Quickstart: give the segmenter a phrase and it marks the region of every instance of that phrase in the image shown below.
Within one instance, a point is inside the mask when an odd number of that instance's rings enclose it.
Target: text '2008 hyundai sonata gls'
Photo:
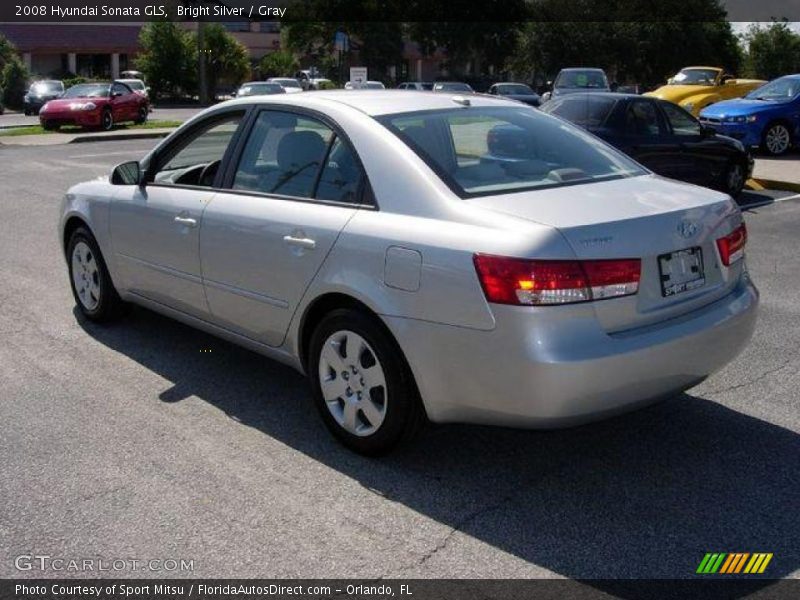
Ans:
[[[139,162],[120,164],[109,178],[73,186],[64,199],[59,229],[77,305],[85,317],[102,322],[118,316],[127,302],[148,307],[289,364],[310,377],[315,402],[328,429],[351,449],[368,454],[384,453],[427,422],[467,422],[527,427],[563,427],[625,410],[688,389],[733,359],[748,341],[754,328],[758,296],[745,267],[746,228],[736,204],[725,194],[657,177],[603,142],[568,123],[512,101],[489,97],[390,91],[326,92],[246,98],[217,105],[186,123]]]

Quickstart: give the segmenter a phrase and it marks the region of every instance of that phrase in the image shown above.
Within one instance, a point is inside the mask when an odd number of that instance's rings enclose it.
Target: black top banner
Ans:
[[[504,22],[538,21],[543,22],[631,22],[646,21],[650,22],[743,21],[769,21],[773,19],[800,21],[800,0],[633,0],[326,0],[3,0],[0,4],[0,22],[12,23],[103,22],[141,22],[160,19],[179,21],[320,21],[337,22],[403,21],[407,22],[448,21],[477,22],[483,21]]]

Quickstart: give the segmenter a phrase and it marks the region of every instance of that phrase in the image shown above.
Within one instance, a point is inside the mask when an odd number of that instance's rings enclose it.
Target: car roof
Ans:
[[[559,71],[561,72],[584,71],[589,71],[604,72],[603,68],[581,67],[571,67],[569,68],[563,68]]]
[[[466,111],[470,109],[457,102],[453,98],[468,98],[471,106],[478,107],[496,107],[503,106],[517,108],[521,106],[518,102],[487,95],[466,95],[410,90],[362,90],[357,94],[344,90],[322,90],[307,94],[298,94],[274,96],[267,98],[247,98],[232,100],[224,104],[241,104],[264,103],[313,108],[323,108],[327,106],[345,105],[371,116],[416,112],[431,110],[461,108]]]
[[[598,98],[621,99],[642,99],[650,101],[658,101],[658,98],[631,93],[625,93],[605,91],[599,92],[582,92],[572,93],[558,97],[558,102],[567,101],[571,101],[582,98],[589,98],[594,99]]]

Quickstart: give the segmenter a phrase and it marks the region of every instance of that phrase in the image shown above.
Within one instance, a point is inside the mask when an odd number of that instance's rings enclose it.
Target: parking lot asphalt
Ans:
[[[800,257],[796,238],[800,227],[800,199],[790,194],[748,195],[749,268],[763,296],[755,339],[733,364],[683,395],[629,415],[570,430],[540,432],[466,426],[434,426],[414,445],[379,461],[355,456],[331,440],[315,414],[304,378],[288,368],[140,308],[115,326],[97,326],[77,318],[56,233],[59,198],[70,184],[106,174],[113,164],[142,156],[154,142],[128,141],[39,148],[0,147],[0,273],[0,563],[0,577],[64,576],[76,574],[15,570],[14,557],[30,553],[69,558],[194,560],[194,572],[116,573],[112,575],[226,577],[452,577],[689,578],[706,552],[774,552],[767,576],[800,577],[800,522],[795,511],[800,497]]]

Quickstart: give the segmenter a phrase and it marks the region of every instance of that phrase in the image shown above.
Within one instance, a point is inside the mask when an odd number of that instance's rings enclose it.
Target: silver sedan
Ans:
[[[86,318],[103,322],[121,316],[127,303],[143,305],[285,363],[309,375],[314,400],[328,429],[347,446],[361,453],[380,454],[409,438],[426,422],[468,422],[527,427],[555,427],[580,423],[649,403],[693,386],[733,359],[748,342],[755,325],[758,296],[745,267],[746,228],[738,207],[727,195],[658,177],[599,140],[568,123],[518,103],[497,98],[402,91],[324,92],[238,99],[215,106],[186,123],[139,162],[120,164],[107,179],[80,184],[67,191],[61,211],[60,234],[77,307]]]

